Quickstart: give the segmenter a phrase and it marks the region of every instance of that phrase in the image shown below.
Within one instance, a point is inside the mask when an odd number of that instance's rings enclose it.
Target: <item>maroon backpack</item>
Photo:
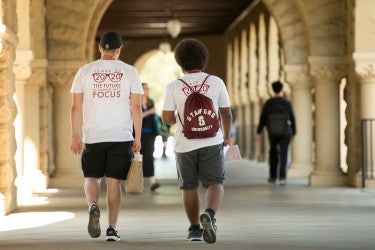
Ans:
[[[182,121],[179,114],[178,115],[180,121],[183,127],[183,131],[182,131],[186,138],[190,139],[207,138],[214,137],[216,134],[220,126],[219,118],[215,110],[212,100],[208,97],[200,93],[200,91],[204,85],[209,75],[207,75],[199,89],[196,91],[183,80],[179,79],[181,81],[191,90],[191,94],[187,98],[185,102],[184,111],[184,124]]]

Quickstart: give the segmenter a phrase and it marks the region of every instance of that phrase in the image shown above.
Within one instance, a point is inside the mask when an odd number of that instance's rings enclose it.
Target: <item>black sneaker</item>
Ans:
[[[187,239],[191,241],[201,241],[202,239],[202,230],[201,228],[197,229],[192,227],[189,227],[188,231],[189,231]]]
[[[208,243],[212,243],[216,242],[216,229],[217,229],[215,225],[216,220],[209,215],[209,213],[205,212],[200,215],[200,220],[203,230],[203,237],[204,241]]]
[[[270,183],[275,184],[276,183],[276,179],[274,178],[268,178],[267,182],[268,181]]]
[[[151,191],[154,191],[160,187],[160,184],[156,182],[157,183],[152,184],[150,188]]]
[[[93,238],[95,238],[99,237],[101,233],[100,224],[100,211],[95,201],[94,201],[92,205],[89,210],[89,216],[88,231],[89,235]]]
[[[120,237],[117,230],[110,225],[107,229],[106,234],[106,241],[120,241]]]

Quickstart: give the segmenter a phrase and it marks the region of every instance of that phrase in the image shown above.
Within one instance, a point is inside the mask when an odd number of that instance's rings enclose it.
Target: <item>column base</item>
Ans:
[[[288,168],[287,176],[290,177],[308,177],[311,173],[313,171],[313,167],[315,167],[311,164],[306,164],[292,163],[289,169]]]
[[[1,192],[0,195],[0,219],[1,217],[6,215],[5,212],[5,197]]]
[[[81,176],[77,176],[61,175],[57,175],[52,177],[49,179],[49,188],[60,188],[79,187],[83,187],[84,183],[84,178]]]
[[[362,174],[358,174],[354,179],[354,183],[353,186],[357,188],[362,188]],[[374,188],[375,186],[375,180],[373,179],[366,179],[365,182],[365,187],[363,188]]]
[[[17,208],[17,202],[15,198],[17,197],[15,185],[8,188],[10,189],[4,189],[0,190],[0,218],[1,216],[5,216],[7,215]]]
[[[339,172],[321,171],[317,172],[314,172],[310,174],[309,179],[309,185],[312,186],[330,186],[334,187],[335,186],[347,186],[349,185],[347,176]]]

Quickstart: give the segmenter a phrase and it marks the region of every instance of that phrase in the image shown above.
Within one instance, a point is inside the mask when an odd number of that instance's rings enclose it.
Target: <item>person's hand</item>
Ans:
[[[71,145],[71,151],[75,154],[80,154],[82,149],[82,140],[79,138],[72,138]]]
[[[255,139],[258,143],[261,139],[261,135],[260,134],[256,134]]]
[[[133,155],[140,152],[141,148],[141,144],[140,139],[135,139],[132,144],[131,151]]]
[[[224,138],[224,143],[223,141],[224,146],[229,146],[227,145],[231,146],[232,145],[232,141],[231,138]]]

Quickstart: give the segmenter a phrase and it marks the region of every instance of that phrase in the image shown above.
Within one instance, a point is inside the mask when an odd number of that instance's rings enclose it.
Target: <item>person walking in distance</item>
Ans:
[[[154,163],[154,157],[153,155],[154,151],[155,139],[157,135],[157,129],[156,125],[157,120],[156,113],[154,105],[154,101],[149,97],[149,87],[147,83],[142,83],[144,93],[142,97],[142,114],[143,118],[142,125],[142,130],[141,142],[142,146],[141,153],[143,156],[143,171],[144,177],[149,178],[150,187],[150,191],[154,191],[161,186],[156,180],[154,174],[155,170]]]
[[[223,183],[224,179],[223,156],[223,145],[231,145],[230,132],[232,121],[230,102],[227,90],[223,80],[218,77],[203,72],[208,59],[208,52],[204,44],[195,39],[184,39],[175,48],[175,59],[184,72],[183,77],[168,84],[165,91],[162,115],[163,122],[168,125],[176,125],[174,136],[174,147],[179,187],[183,192],[183,202],[186,214],[190,224],[187,240],[198,241],[202,238],[208,243],[216,242],[216,223],[215,215],[221,205],[224,194]],[[199,181],[205,189],[205,211],[200,214]],[[203,102],[208,106],[202,106]],[[194,98],[200,99],[195,102]]]
[[[71,88],[72,97],[71,118],[72,135],[71,150],[74,154],[80,154],[82,150],[81,161],[84,178],[84,189],[89,210],[88,234],[95,239],[101,235],[100,220],[99,197],[101,189],[100,184],[104,176],[106,184],[106,200],[108,215],[108,225],[106,236],[106,241],[119,241],[120,237],[116,227],[121,204],[122,193],[121,188],[121,180],[125,180],[129,170],[132,155],[140,151],[141,147],[141,131],[142,121],[141,98],[143,91],[138,73],[134,67],[118,60],[123,44],[121,36],[114,32],[107,32],[101,36],[99,48],[102,58],[82,66],[77,72]],[[81,138],[81,120],[83,121]]]
[[[268,182],[272,183],[276,183],[277,179],[279,179],[279,185],[286,185],[287,172],[288,156],[289,145],[291,141],[296,134],[296,129],[295,118],[292,105],[284,96],[283,87],[283,83],[279,81],[272,82],[272,88],[275,94],[275,96],[266,101],[262,109],[257,130],[256,140],[259,141],[264,126],[268,127],[267,128],[270,147],[269,152],[269,164],[270,166]]]

